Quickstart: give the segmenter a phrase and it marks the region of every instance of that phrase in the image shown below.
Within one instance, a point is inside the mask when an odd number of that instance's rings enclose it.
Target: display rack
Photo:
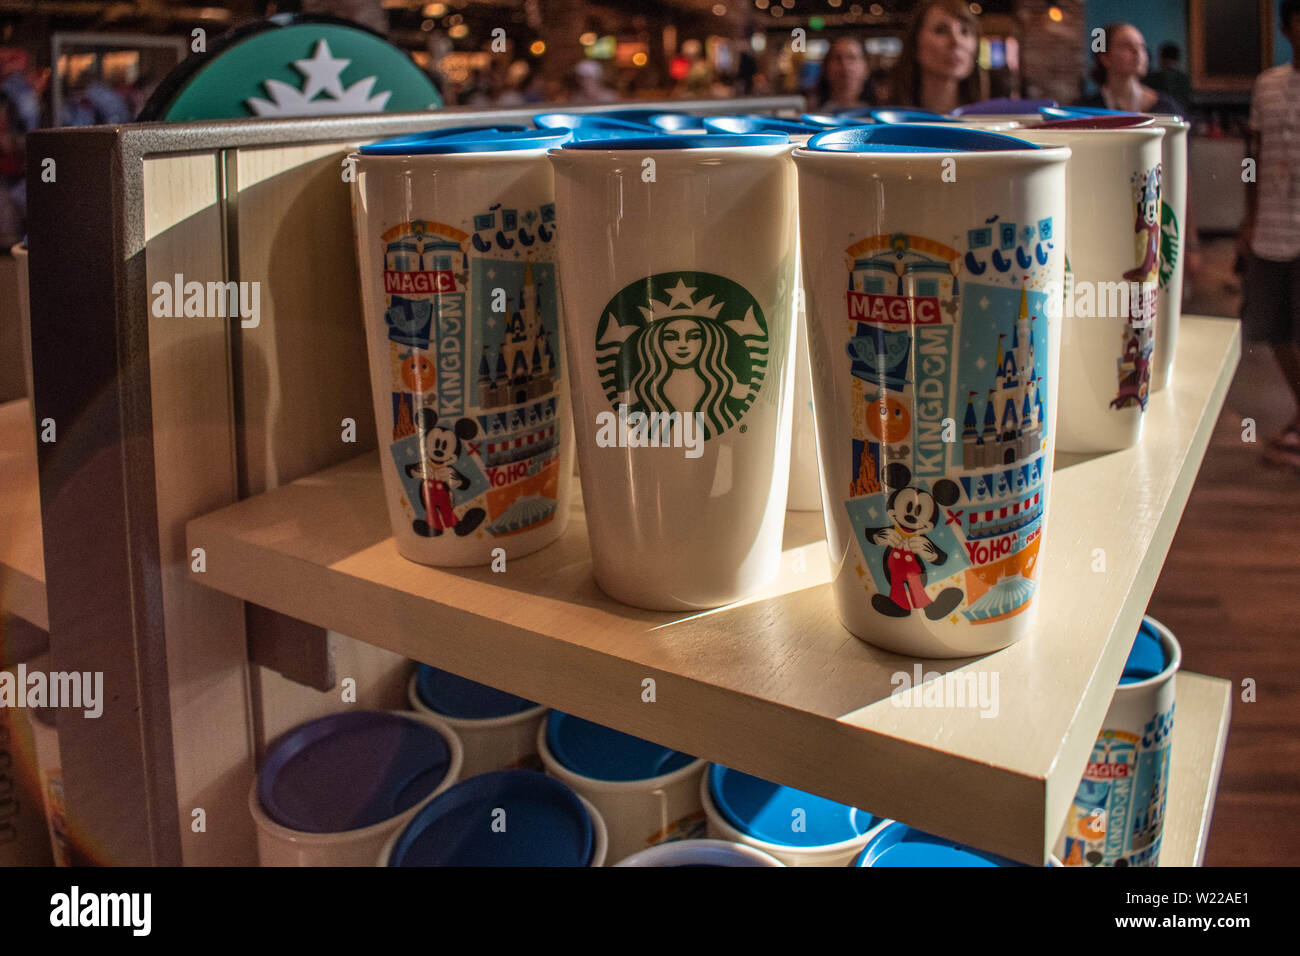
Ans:
[[[515,109],[37,130],[27,141],[31,342],[36,417],[56,423],[58,440],[37,446],[52,670],[102,673],[111,704],[97,721],[61,710],[59,724],[65,805],[88,857],[123,864],[248,864],[256,862],[254,830],[245,802],[257,755],[267,740],[295,722],[341,706],[331,688],[335,669],[359,678],[358,703],[390,705],[402,659],[336,639],[192,582],[185,521],[351,457],[376,443],[362,332],[345,157],[357,144],[382,137],[468,123],[530,123],[532,110]],[[151,314],[152,288],[179,275],[200,281],[259,281],[263,287],[261,322],[254,330],[227,319],[160,318]],[[799,97],[649,103],[647,108],[705,113],[800,111]],[[342,419],[356,421],[355,444],[340,442]],[[265,661],[285,669],[293,681],[257,665]]]
[[[1177,361],[1180,384],[1152,398],[1143,443],[1122,453],[1057,457],[1039,575],[1043,589],[1034,639],[971,661],[921,662],[925,673],[958,670],[999,691],[995,715],[975,706],[915,709],[896,707],[894,674],[912,674],[914,661],[868,647],[850,636],[835,618],[821,514],[790,513],[786,523],[784,562],[778,580],[750,599],[711,612],[663,613],[633,609],[605,597],[593,582],[583,510],[577,504],[561,542],[509,563],[506,571],[429,569],[400,557],[392,540],[377,456],[371,453],[189,523],[188,545],[206,550],[206,570],[194,578],[229,594],[637,735],[1015,858],[1042,863],[1052,849],[1181,515],[1240,352],[1236,322],[1187,318],[1182,326]],[[644,679],[656,681],[655,703],[643,701]]]
[[[592,580],[580,505],[563,540],[496,573],[486,570],[439,571],[401,560],[392,544],[380,485],[343,160],[353,144],[391,134],[467,122],[527,122],[525,110],[54,131],[33,136],[28,159],[38,179],[42,158],[56,158],[59,182],[32,188],[30,249],[36,413],[60,422],[59,442],[39,446],[53,668],[102,671],[116,701],[97,724],[60,713],[65,796],[85,842],[107,861],[137,863],[246,863],[255,861],[246,797],[259,750],[278,729],[340,703],[324,693],[339,675],[363,675],[359,705],[376,700],[405,658],[420,660],[707,758],[844,801],[1025,861],[1042,862],[1058,831],[1169,546],[1240,353],[1237,323],[1185,317],[1173,385],[1152,398],[1142,444],[1107,456],[1058,456],[1044,545],[1040,625],[1031,640],[977,660],[922,662],[925,671],[999,675],[999,713],[893,707],[891,675],[916,663],[859,643],[834,618],[820,515],[790,515],[781,576],[761,594],[731,607],[687,616],[637,611],[604,598]],[[1181,674],[1165,864],[1200,862],[1221,763],[1229,707],[1226,681]],[[150,315],[150,288],[175,276],[263,282],[261,323],[253,330],[223,319],[168,319]],[[696,112],[799,110],[799,100],[689,103]],[[249,665],[275,659],[293,682]],[[78,222],[76,256],[68,255],[67,223]],[[642,700],[645,678],[657,681],[654,704]],[[344,419],[355,421],[356,441],[340,439]],[[196,808],[204,810],[205,830],[190,826]]]

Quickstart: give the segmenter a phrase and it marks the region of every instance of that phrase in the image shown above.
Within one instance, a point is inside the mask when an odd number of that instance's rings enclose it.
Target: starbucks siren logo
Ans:
[[[1166,203],[1162,203],[1161,250],[1159,277],[1159,289],[1164,290],[1168,285],[1178,260],[1180,240],[1180,227],[1172,208]]]
[[[596,329],[597,369],[607,398],[616,409],[624,405],[628,412],[699,414],[706,439],[718,436],[738,423],[756,398],[764,381],[768,358],[768,329],[761,309],[752,295],[736,282],[721,276],[700,272],[660,273],[628,285],[610,300]]]

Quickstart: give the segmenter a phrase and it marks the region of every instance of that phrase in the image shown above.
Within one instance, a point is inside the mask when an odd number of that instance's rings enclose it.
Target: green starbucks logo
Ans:
[[[596,328],[597,371],[607,398],[614,407],[625,406],[628,412],[699,414],[707,439],[726,432],[741,420],[761,389],[768,364],[768,328],[761,308],[752,295],[735,281],[703,271],[659,273],[629,284],[609,301]]]
[[[1180,240],[1180,227],[1172,209],[1168,204],[1162,203],[1159,279],[1158,286],[1163,291],[1168,285],[1178,260]]]

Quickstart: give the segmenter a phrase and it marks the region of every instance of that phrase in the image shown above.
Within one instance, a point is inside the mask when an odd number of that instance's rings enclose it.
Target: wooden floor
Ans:
[[[1294,413],[1291,395],[1268,348],[1246,343],[1242,360],[1149,608],[1150,614],[1169,626],[1182,643],[1185,669],[1231,679],[1237,687],[1223,773],[1205,860],[1206,865],[1295,865],[1300,858],[1300,643],[1300,472],[1266,466],[1261,459],[1262,442],[1275,435]],[[1183,307],[1190,313],[1237,315],[1239,283],[1231,273],[1232,243],[1220,240],[1206,246],[1206,276]],[[1243,443],[1243,419],[1255,419],[1258,442]],[[1243,700],[1243,681],[1254,681],[1254,703]]]

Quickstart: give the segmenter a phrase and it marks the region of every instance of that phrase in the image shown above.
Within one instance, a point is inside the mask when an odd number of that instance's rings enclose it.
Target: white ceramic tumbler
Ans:
[[[608,828],[610,858],[617,861],[648,847],[704,835],[704,813],[700,803],[698,782],[707,764],[703,760],[558,711],[551,711],[537,734],[537,745],[546,773],[565,783],[598,809]]]
[[[1079,453],[1109,452],[1138,443],[1149,396],[1158,315],[1161,220],[1161,130],[1144,116],[1100,116],[1050,122],[1017,130],[1014,135],[1044,146],[1067,146],[1072,151],[1066,181],[1069,230],[1066,239],[1067,272],[1062,299],[1063,324],[1058,450]]]
[[[820,134],[794,154],[799,173],[804,273],[824,503],[835,600],[841,621],[857,637],[888,650],[920,657],[954,657],[988,653],[1032,632],[1053,453],[1059,339],[1056,303],[1064,267],[1066,149],[1042,149],[1006,135],[949,124],[863,127]]]
[[[1194,238],[1188,234],[1186,216],[1189,124],[1177,115],[1159,114],[1154,117],[1156,126],[1163,130],[1162,155],[1161,206],[1159,296],[1150,389],[1153,393],[1164,388],[1172,379],[1179,321],[1181,313],[1184,266],[1189,241]]]
[[[558,241],[581,476],[595,580],[607,594],[630,605],[659,610],[705,609],[733,602],[761,588],[779,568],[788,475],[795,260],[795,182],[785,135],[665,134],[638,138],[574,142],[550,152],[566,226]]]
[[[1087,764],[1055,851],[1065,866],[1157,866],[1159,859],[1168,794],[1175,704],[1175,676],[1181,664],[1181,649],[1175,637],[1162,623],[1145,616]]]
[[[435,566],[486,565],[499,547],[513,559],[556,541],[566,527],[572,483],[572,443],[557,270],[553,252],[560,227],[545,148],[567,140],[569,132],[470,127],[371,143],[349,158],[356,163],[352,206],[384,489],[397,548],[406,558]]]

